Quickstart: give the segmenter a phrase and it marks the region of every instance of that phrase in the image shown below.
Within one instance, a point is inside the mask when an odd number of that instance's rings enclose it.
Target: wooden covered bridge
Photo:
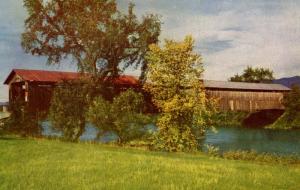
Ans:
[[[17,69],[13,69],[6,79],[4,83],[9,86],[9,102],[11,103],[19,99],[24,100],[29,106],[30,110],[35,111],[43,111],[47,110],[50,106],[51,99],[53,90],[57,84],[63,81],[68,80],[75,80],[84,77],[82,74],[75,72],[61,72],[53,71],[31,70]],[[114,84],[123,88],[134,88],[138,87],[138,80],[131,76],[120,76],[118,79],[114,80]]]
[[[291,90],[283,85],[277,84],[247,83],[237,82],[214,81],[205,80],[203,81],[207,96],[210,98],[216,98],[219,103],[219,107],[221,111],[247,111],[251,112],[259,110],[278,109],[284,109],[282,102],[284,95]],[[36,70],[28,70],[14,69],[9,75],[3,84],[9,85],[9,101],[12,102],[21,97],[26,102],[33,108],[39,110],[45,110],[49,107],[53,90],[56,84],[64,80],[70,80],[77,79],[81,77],[80,73],[70,72],[42,71]],[[132,76],[120,76],[115,82],[115,84],[126,88],[139,87],[138,80]]]
[[[283,102],[284,95],[290,91],[290,89],[280,84],[271,84],[257,83],[235,82],[213,81],[205,80],[204,84],[206,91],[207,96],[210,97],[217,98],[219,102],[220,110],[225,111],[245,111],[252,112],[260,110],[280,110],[284,109]]]

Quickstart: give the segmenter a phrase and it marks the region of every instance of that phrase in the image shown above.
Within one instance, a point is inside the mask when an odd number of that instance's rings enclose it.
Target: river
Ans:
[[[219,127],[215,133],[213,130],[208,130],[205,135],[205,139],[202,145],[211,145],[219,148],[220,152],[232,150],[253,150],[260,153],[264,152],[277,154],[281,155],[298,154],[300,155],[300,130],[281,130],[261,129],[237,128]],[[87,125],[86,129],[84,133],[80,138],[81,141],[95,141],[108,142],[116,139],[116,136],[112,134],[108,134],[100,139],[96,140],[96,135],[98,130],[90,125]],[[53,130],[48,122],[44,122],[42,126],[43,126],[43,130],[42,134],[46,136],[60,136],[61,133]]]
[[[248,128],[230,128],[222,127],[217,129],[218,133],[214,133],[211,129],[206,132],[204,144],[212,145],[219,148],[221,152],[232,150],[255,150],[256,152],[263,153],[261,152],[273,153],[282,155],[293,154],[300,154],[300,130],[278,130],[255,128],[254,129]]]

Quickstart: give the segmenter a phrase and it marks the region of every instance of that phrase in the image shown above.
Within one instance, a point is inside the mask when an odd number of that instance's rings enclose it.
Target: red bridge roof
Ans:
[[[15,69],[14,68],[5,81],[4,84],[9,84],[10,82],[16,75],[22,79],[22,80],[32,82],[51,82],[55,83],[60,82],[64,80],[71,80],[78,79],[83,76],[83,74],[75,72],[64,72],[54,71],[34,70]],[[122,75],[115,79],[115,83],[119,84],[128,85],[138,85],[138,81],[135,77],[126,75]]]

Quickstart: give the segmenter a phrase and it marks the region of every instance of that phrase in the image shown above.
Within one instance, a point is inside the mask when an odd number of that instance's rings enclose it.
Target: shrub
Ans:
[[[27,103],[22,100],[17,98],[14,102],[10,104],[10,110],[11,114],[9,118],[5,121],[3,128],[3,130],[7,131],[8,132],[15,133],[19,134],[23,136],[35,136],[40,134],[41,130],[40,131],[39,120],[39,116],[37,112],[32,112],[29,107]]]
[[[55,88],[50,107],[49,112],[49,118],[53,127],[58,130],[62,131],[64,139],[70,141],[77,141],[84,131],[86,122],[85,118],[85,114],[87,106],[88,99],[89,89],[84,82],[80,80],[76,81],[65,81],[60,84]]]
[[[130,141],[128,144],[129,147],[133,147],[142,149],[146,150],[150,150],[152,145],[150,141],[148,140],[132,140],[134,141]]]
[[[137,93],[130,89],[114,98],[112,103],[100,97],[95,98],[91,105],[90,105],[87,113],[87,117],[90,122],[100,129],[98,136],[101,136],[108,132],[114,132],[118,137],[118,143],[123,144],[132,140],[138,139],[144,136],[147,132],[144,126],[150,122],[150,118],[143,114],[144,105],[144,101],[142,93]]]
[[[253,150],[248,151],[244,151],[238,150],[240,151],[230,151],[223,153],[222,157],[227,159],[236,160],[242,160],[253,161],[269,163],[273,163],[290,164],[300,164],[300,155],[288,155],[284,156],[275,154],[265,153],[257,153],[257,152]]]

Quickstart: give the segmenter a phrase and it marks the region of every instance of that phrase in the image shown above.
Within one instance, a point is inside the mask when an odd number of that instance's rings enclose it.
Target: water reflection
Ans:
[[[102,137],[98,138],[97,135],[99,131],[99,129],[95,128],[93,125],[89,124],[87,124],[85,128],[85,129],[84,133],[80,136],[79,140],[82,141],[94,141],[103,142],[105,143],[114,141],[118,138],[117,137],[116,135],[112,133],[108,133],[106,134]],[[62,136],[62,132],[56,130],[52,127],[50,122],[43,122],[41,126],[42,128],[42,134],[43,136],[54,137],[60,137]]]

